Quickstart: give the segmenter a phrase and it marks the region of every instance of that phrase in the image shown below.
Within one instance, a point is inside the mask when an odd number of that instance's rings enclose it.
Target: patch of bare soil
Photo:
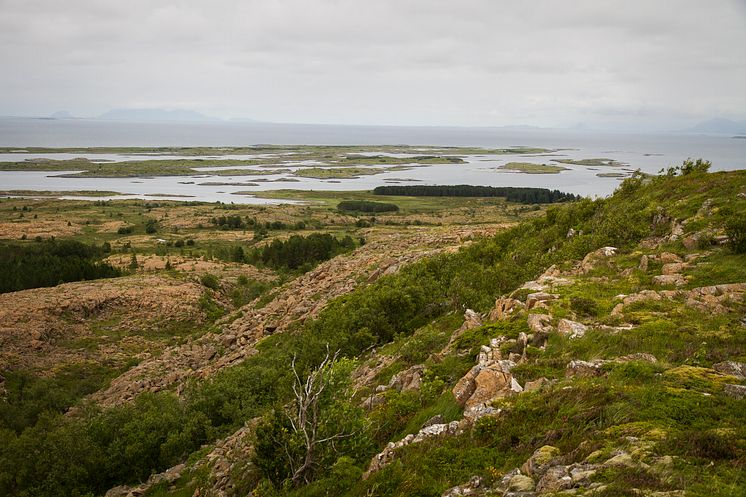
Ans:
[[[69,226],[67,221],[61,220],[57,220],[27,219],[25,218],[14,221],[8,221],[0,222],[0,239],[21,239],[25,234],[28,239],[33,239],[37,237],[48,238],[53,237],[68,237],[78,234],[81,230],[80,226],[74,224]]]
[[[272,271],[259,269],[252,265],[214,261],[177,256],[144,255],[140,254],[136,256],[138,264],[138,272],[160,271],[166,268],[168,262],[172,269],[189,274],[200,276],[208,273],[213,274],[221,278],[236,278],[241,275],[254,280],[265,281],[271,280],[274,276]],[[132,259],[131,255],[125,254],[115,254],[104,260],[115,267],[122,269],[129,269]]]
[[[132,276],[88,282],[69,283],[50,288],[40,288],[0,294],[0,370],[29,369],[43,372],[64,363],[86,360],[109,361],[116,356],[124,361],[139,353],[143,359],[153,350],[164,347],[148,336],[176,323],[199,323],[205,320],[198,301],[206,289],[197,283],[159,276]]]

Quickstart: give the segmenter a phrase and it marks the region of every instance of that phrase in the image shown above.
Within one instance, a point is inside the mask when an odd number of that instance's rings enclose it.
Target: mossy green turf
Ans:
[[[535,148],[487,149],[468,147],[351,146],[350,146],[258,146],[254,147],[232,147],[152,148],[122,147],[82,148],[0,148],[0,153],[28,153],[29,159],[15,162],[0,162],[0,171],[80,171],[61,175],[67,177],[130,177],[153,176],[192,176],[207,173],[196,170],[202,167],[221,167],[240,166],[245,169],[210,170],[208,174],[222,176],[244,176],[285,172],[284,166],[297,164],[303,161],[313,161],[318,164],[338,168],[335,173],[308,168],[300,171],[299,176],[326,178],[346,178],[378,172],[407,169],[403,165],[462,164],[464,155],[485,154],[495,155],[544,153],[550,150]],[[43,153],[94,154],[109,154],[148,155],[143,160],[111,161],[96,161],[83,158],[75,158],[63,160],[33,158],[35,154]],[[227,155],[262,155],[267,155],[243,159],[220,158]],[[391,166],[377,171],[373,168],[355,168],[362,165],[380,165]],[[172,155],[185,157],[176,159],[170,158],[158,159],[158,155]],[[247,166],[268,167],[267,171],[247,169]],[[406,154],[406,156],[378,155],[376,154]]]
[[[510,162],[499,167],[498,169],[505,170],[515,171],[527,174],[556,174],[568,169],[564,167],[555,165],[530,163],[526,162]]]

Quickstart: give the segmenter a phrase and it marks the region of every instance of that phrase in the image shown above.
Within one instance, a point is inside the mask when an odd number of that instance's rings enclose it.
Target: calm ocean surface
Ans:
[[[62,120],[19,118],[0,118],[0,146],[13,147],[182,146],[242,146],[260,144],[351,145],[421,145],[503,147],[524,146],[563,149],[552,156],[468,156],[468,164],[420,166],[406,171],[396,171],[353,179],[325,180],[302,178],[287,183],[287,173],[256,178],[248,176],[218,177],[209,174],[209,167],[198,177],[120,178],[58,178],[47,172],[0,172],[0,190],[111,190],[145,198],[165,194],[185,196],[181,199],[192,200],[255,203],[261,199],[231,193],[238,191],[254,191],[284,189],[359,190],[406,180],[417,180],[419,184],[478,184],[494,186],[538,186],[593,196],[610,194],[619,183],[620,179],[596,177],[597,173],[611,170],[572,166],[559,174],[533,175],[495,170],[498,166],[511,161],[546,163],[553,158],[609,158],[628,164],[627,170],[639,169],[653,173],[690,157],[711,160],[714,170],[746,169],[746,140],[723,136],[664,134],[628,134],[538,129],[430,127],[346,126],[255,123],[136,123],[87,120]],[[253,182],[266,179],[257,186],[205,186],[199,182]],[[38,155],[0,154],[0,161],[21,160]],[[214,158],[206,166],[219,166],[220,158]],[[120,161],[126,157],[107,157]]]

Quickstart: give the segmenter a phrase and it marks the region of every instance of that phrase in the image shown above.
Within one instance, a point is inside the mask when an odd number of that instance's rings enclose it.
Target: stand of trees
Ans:
[[[355,241],[349,235],[340,240],[328,234],[316,234],[305,237],[296,235],[292,236],[286,241],[275,240],[270,244],[264,247],[254,249],[245,258],[245,262],[262,263],[267,266],[275,268],[287,268],[293,270],[305,267],[308,269],[317,263],[331,258],[337,255],[355,249]]]
[[[108,264],[95,260],[105,253],[105,248],[73,241],[63,241],[50,240],[31,244],[4,244],[0,246],[0,293],[16,291],[32,288],[55,286],[60,283],[120,276],[122,272]]]
[[[399,208],[396,204],[358,200],[352,200],[348,201],[342,201],[337,206],[338,210],[350,212],[395,212],[399,210]]]
[[[414,185],[394,186],[377,186],[372,192],[377,195],[400,196],[444,196],[467,197],[503,197],[508,201],[525,204],[554,203],[576,200],[581,197],[572,194],[543,188],[521,187],[499,187],[464,185],[446,185],[434,186]]]

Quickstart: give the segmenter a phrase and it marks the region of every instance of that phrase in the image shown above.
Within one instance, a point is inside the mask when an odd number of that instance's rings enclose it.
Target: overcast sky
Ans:
[[[528,0],[181,0],[0,0],[0,115],[47,115],[65,109],[77,116],[92,116],[120,107],[188,109],[223,118],[243,117],[282,122],[498,126],[502,125],[573,126],[581,123],[595,127],[680,128],[711,117],[746,119],[746,0],[624,0],[620,1]]]

